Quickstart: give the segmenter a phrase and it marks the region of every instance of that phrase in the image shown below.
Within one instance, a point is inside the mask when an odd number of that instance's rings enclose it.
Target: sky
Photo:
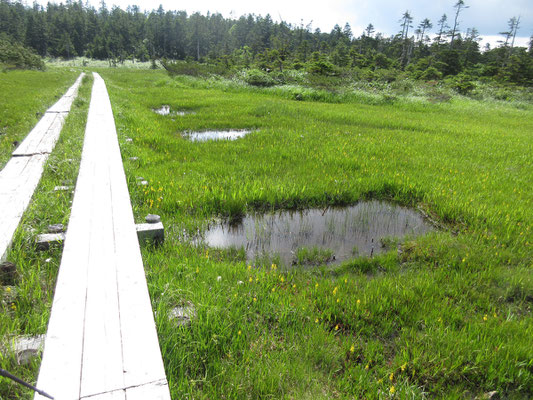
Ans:
[[[204,14],[218,12],[224,16],[237,18],[243,14],[270,15],[275,22],[281,19],[295,25],[302,23],[306,26],[310,23],[313,30],[319,28],[324,32],[330,32],[336,23],[343,27],[348,21],[355,36],[359,36],[370,22],[374,25],[376,32],[381,32],[387,36],[395,34],[400,30],[399,21],[403,13],[408,10],[413,18],[415,27],[423,18],[429,18],[436,30],[437,22],[443,14],[447,14],[449,23],[452,24],[455,13],[454,5],[457,0],[330,0],[324,1],[302,0],[199,0],[185,2],[172,0],[105,0],[109,9],[115,4],[125,10],[128,5],[137,5],[143,10],[157,9],[161,3],[165,10],[185,10],[190,14],[198,11]],[[533,0],[465,0],[465,4],[470,7],[463,10],[459,19],[461,32],[465,32],[467,28],[476,27],[483,38],[482,47],[488,40],[494,48],[501,37],[499,33],[507,30],[509,18],[520,16],[521,20],[516,43],[526,47],[533,32]],[[81,0],[86,1],[98,8],[101,0]],[[38,0],[43,5],[49,0]],[[59,4],[59,0],[50,0]]]

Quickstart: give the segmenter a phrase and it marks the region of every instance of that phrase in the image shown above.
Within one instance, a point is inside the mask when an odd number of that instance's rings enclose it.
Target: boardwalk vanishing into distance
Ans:
[[[162,360],[125,176],[110,102],[104,81],[98,74],[94,74],[94,82],[86,129],[81,162],[65,242],[37,386],[59,400],[89,399],[168,400],[170,396]],[[35,399],[45,399],[37,393]]]
[[[64,95],[50,108],[46,111],[41,119],[13,153],[13,157],[0,172],[0,260],[3,260],[10,245],[14,234],[39,182],[43,172],[44,166],[58,139],[65,120],[75,99],[84,74],[82,73]]]

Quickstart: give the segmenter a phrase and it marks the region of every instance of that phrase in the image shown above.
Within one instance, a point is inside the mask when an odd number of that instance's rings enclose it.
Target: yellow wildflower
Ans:
[[[396,391],[394,386],[391,386],[390,390],[388,391],[392,394],[396,393],[394,392]]]
[[[249,279],[249,282],[253,282],[253,278],[251,276]]]
[[[354,353],[355,349],[354,345],[353,344],[350,348],[350,352],[353,353]]]
[[[241,330],[239,330],[238,333],[238,335],[241,335]]]
[[[394,373],[391,373],[389,377],[389,380],[392,382],[394,379]]]
[[[483,321],[487,321],[488,319],[488,317],[486,313],[483,318]]]
[[[407,366],[407,362],[405,363],[401,366],[401,370],[402,372],[406,370]]]
[[[338,290],[338,287],[335,287],[333,291],[333,295],[335,296]]]

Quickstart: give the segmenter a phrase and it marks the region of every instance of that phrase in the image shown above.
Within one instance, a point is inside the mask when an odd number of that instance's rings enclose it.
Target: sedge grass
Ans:
[[[161,215],[167,229],[165,244],[158,248],[145,247],[143,253],[165,365],[173,398],[468,398],[494,391],[507,398],[528,398],[533,395],[531,302],[533,298],[532,245],[533,162],[530,156],[533,145],[531,109],[495,104],[486,105],[459,98],[443,104],[402,102],[374,105],[353,101],[338,104],[289,100],[265,91],[208,87],[198,79],[169,78],[159,71],[102,70],[112,101],[136,218],[155,212]],[[189,243],[183,239],[197,234],[215,217],[238,218],[248,211],[350,204],[364,198],[386,199],[420,208],[443,226],[442,230],[403,244],[401,253],[395,251],[370,259],[356,258],[337,267],[291,268],[261,263],[249,266],[240,258]],[[250,129],[254,132],[236,141],[190,143],[181,133],[209,129]],[[197,312],[190,325],[178,326],[168,317],[174,307],[193,304]],[[163,105],[197,112],[180,116],[160,116],[151,111]],[[150,183],[146,186],[137,184],[141,177]]]

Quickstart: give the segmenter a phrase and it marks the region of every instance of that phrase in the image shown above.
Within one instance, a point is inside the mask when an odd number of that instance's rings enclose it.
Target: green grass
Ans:
[[[440,104],[406,98],[392,101],[367,101],[365,96],[353,96],[294,100],[282,90],[253,89],[220,81],[166,76],[163,71],[102,69],[110,94],[136,219],[140,223],[147,213],[160,213],[166,228],[166,242],[160,247],[143,246],[143,256],[168,380],[173,398],[311,398],[473,398],[495,390],[502,398],[525,399],[533,397],[533,318],[532,233],[533,165],[533,110],[529,104],[519,107],[501,102],[482,103],[457,97]],[[248,212],[351,204],[369,198],[384,199],[420,208],[441,226],[442,230],[404,243],[397,249],[370,259],[361,257],[330,267],[290,267],[261,262],[248,266],[240,249],[220,250],[190,244],[188,240],[217,218],[238,218]],[[25,267],[16,289],[25,294],[12,303],[3,296],[0,335],[44,333],[59,254],[33,254],[29,235],[20,229],[10,258]],[[67,214],[68,198],[48,199],[44,185],[23,226],[43,227]],[[256,130],[238,141],[191,143],[179,133],[211,129],[252,129]],[[195,312],[190,324],[180,326],[169,317],[175,307],[193,307]],[[37,366],[17,368],[11,355],[3,354],[2,364],[30,380],[35,379]],[[164,104],[197,113],[180,116],[159,116],[151,110]],[[0,380],[1,396],[30,398],[28,393]],[[68,177],[52,168],[42,184],[52,186]],[[81,129],[84,117],[71,115],[68,123]],[[63,160],[71,145],[65,144],[58,154]],[[149,181],[149,186],[138,185],[139,176]]]
[[[44,112],[58,100],[74,82],[79,72],[66,69],[55,69],[47,72],[33,71],[12,71],[0,73],[0,170],[7,163],[17,146],[14,142],[21,142],[39,120]]]
[[[457,97],[442,105],[401,99],[376,105],[347,98],[337,104],[288,100],[278,93],[179,77],[171,80],[160,71],[101,70],[111,95],[135,212],[139,221],[149,212],[161,214],[166,227],[166,242],[161,248],[145,248],[143,253],[165,364],[173,398],[383,398],[470,398],[495,390],[508,399],[533,397],[533,365],[531,304],[533,300],[532,247],[533,114],[529,105],[521,109],[496,102],[486,104]],[[336,267],[309,269],[248,265],[238,256],[187,244],[186,238],[203,229],[213,217],[238,218],[249,211],[350,204],[365,198],[385,199],[421,208],[445,229],[403,244],[401,254],[396,250],[372,259],[358,258]],[[179,133],[208,129],[256,129],[253,133],[235,142],[190,143]],[[198,311],[190,326],[178,327],[167,317],[171,308],[192,303]],[[150,111],[164,103],[176,110],[196,111],[184,116],[164,117]],[[148,187],[137,185],[137,176],[149,180]]]
[[[71,110],[54,151],[49,157],[40,183],[14,237],[12,248],[7,255],[7,260],[17,264],[18,275],[14,286],[0,286],[0,366],[5,369],[29,382],[35,383],[39,369],[40,359],[33,359],[29,365],[18,365],[15,354],[11,350],[11,344],[16,337],[24,335],[33,336],[46,333],[61,254],[61,248],[53,246],[49,251],[35,252],[35,238],[37,234],[47,232],[47,225],[61,223],[67,226],[70,213],[70,206],[73,196],[73,191],[54,191],[55,186],[75,185],[77,176],[92,82],[92,76],[86,76]],[[33,392],[4,378],[0,378],[0,398],[5,399],[33,398]],[[56,76],[55,72],[43,74],[43,80]],[[33,72],[25,72],[31,79]]]

